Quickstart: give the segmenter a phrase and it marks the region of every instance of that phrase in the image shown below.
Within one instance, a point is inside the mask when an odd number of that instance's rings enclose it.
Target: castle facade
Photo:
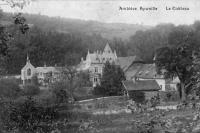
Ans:
[[[89,70],[90,77],[90,81],[92,82],[94,88],[97,84],[100,84],[100,81],[103,71],[104,64],[108,61],[111,63],[115,63],[117,60],[117,56],[116,51],[111,49],[108,43],[107,43],[103,51],[100,51],[98,50],[92,53],[88,50],[88,52],[85,60],[82,58],[78,68],[79,71],[82,71]]]

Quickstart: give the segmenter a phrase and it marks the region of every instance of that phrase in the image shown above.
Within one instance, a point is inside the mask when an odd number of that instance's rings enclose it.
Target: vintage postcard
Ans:
[[[122,133],[200,133],[200,19],[200,0],[0,0],[0,133]]]

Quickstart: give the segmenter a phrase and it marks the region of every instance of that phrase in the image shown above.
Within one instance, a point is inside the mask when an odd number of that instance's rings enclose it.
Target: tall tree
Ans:
[[[115,65],[116,64],[111,64],[108,62],[106,62],[103,70],[103,74],[101,79],[100,86],[98,86],[95,88],[95,92],[98,93],[100,93],[100,95],[109,96],[117,95],[121,95],[123,92],[122,85],[122,81],[125,80],[125,76],[123,71],[120,67]]]
[[[76,76],[77,72],[76,68],[73,66],[65,66],[62,70],[63,80],[64,78],[67,82],[68,80],[68,86],[69,84],[68,90],[71,98],[74,98],[74,93],[76,86],[77,88],[75,81]]]
[[[159,72],[163,72],[162,70],[164,70],[164,72],[165,77],[173,77],[178,76],[178,77],[180,81],[181,92],[182,100],[185,100],[186,98],[186,88],[187,90],[189,86],[190,87],[193,82],[192,80],[193,76],[195,73],[194,63],[194,59],[193,55],[196,50],[198,50],[198,46],[192,42],[194,33],[191,31],[183,34],[183,33],[180,28],[175,29],[175,31],[171,33],[171,37],[169,40],[169,42],[174,43],[169,46],[158,49],[156,53],[156,64],[159,71]]]

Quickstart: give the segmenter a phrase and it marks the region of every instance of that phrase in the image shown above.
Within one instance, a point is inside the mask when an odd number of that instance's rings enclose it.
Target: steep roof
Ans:
[[[135,77],[136,74],[140,69],[143,65],[143,63],[133,63],[125,72],[126,80],[130,80],[134,77]]]
[[[123,86],[124,86],[126,90],[131,91],[156,91],[160,90],[160,88],[158,84],[155,80],[144,80],[136,81],[130,80],[128,81],[123,81]]]
[[[28,68],[36,68],[29,62],[25,63],[27,64],[22,68],[22,70],[26,70]]]
[[[104,52],[112,51],[112,50],[109,45],[108,43],[107,43],[104,49]]]
[[[138,78],[150,79],[154,79],[158,78],[161,79],[159,78],[164,78],[163,75],[160,75],[157,73],[155,64],[143,64],[142,66],[138,71],[135,76]]]
[[[141,62],[142,61],[139,57],[135,56],[129,56],[127,57],[118,57],[116,61],[115,62],[116,65],[118,65],[125,71],[130,67],[133,62]]]

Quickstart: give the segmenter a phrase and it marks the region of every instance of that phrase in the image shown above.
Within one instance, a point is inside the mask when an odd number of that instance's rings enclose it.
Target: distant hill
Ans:
[[[41,28],[45,30],[55,30],[59,32],[68,33],[72,33],[76,32],[86,34],[86,35],[99,34],[103,37],[107,39],[113,39],[114,37],[123,39],[124,40],[129,39],[130,36],[134,35],[136,31],[140,30],[144,30],[142,31],[152,28],[149,26],[141,25],[137,24],[133,24],[115,23],[105,23],[94,21],[87,21],[76,19],[72,19],[56,17],[50,17],[42,15],[28,14],[23,14],[29,23],[36,25]]]

